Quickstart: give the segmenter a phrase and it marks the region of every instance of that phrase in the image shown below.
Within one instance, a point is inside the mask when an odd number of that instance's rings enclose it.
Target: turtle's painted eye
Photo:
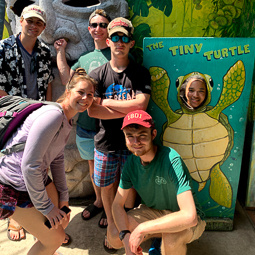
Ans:
[[[179,86],[179,79],[177,79],[176,82],[176,88],[180,87]]]
[[[212,78],[210,78],[209,81],[210,86],[213,87],[214,84]]]

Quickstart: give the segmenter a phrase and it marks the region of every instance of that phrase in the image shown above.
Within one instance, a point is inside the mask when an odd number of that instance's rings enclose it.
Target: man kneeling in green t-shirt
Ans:
[[[161,251],[163,255],[170,254],[185,255],[187,250],[187,244],[199,238],[204,231],[206,223],[203,219],[203,214],[191,187],[191,178],[187,168],[180,156],[176,151],[171,148],[155,145],[153,141],[157,134],[152,118],[147,112],[140,110],[128,113],[124,119],[122,129],[124,133],[127,147],[133,154],[129,156],[124,166],[121,176],[119,187],[112,207],[114,219],[117,229],[108,234],[110,244],[115,248],[120,248],[124,245],[127,255],[132,254],[142,254],[141,243],[149,238],[162,237]],[[130,189],[133,186],[141,197],[142,203],[138,207],[126,213],[124,209],[124,205]]]

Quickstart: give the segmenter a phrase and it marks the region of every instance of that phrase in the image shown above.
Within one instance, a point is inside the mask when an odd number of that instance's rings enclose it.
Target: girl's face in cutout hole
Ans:
[[[206,97],[206,86],[203,81],[198,80],[192,81],[190,85],[186,87],[186,92],[187,103],[193,108],[198,108],[202,104]]]

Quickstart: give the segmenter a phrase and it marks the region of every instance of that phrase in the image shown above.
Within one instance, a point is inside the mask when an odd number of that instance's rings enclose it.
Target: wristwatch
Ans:
[[[120,231],[119,235],[119,239],[122,241],[127,233],[132,233],[128,230],[124,230]]]

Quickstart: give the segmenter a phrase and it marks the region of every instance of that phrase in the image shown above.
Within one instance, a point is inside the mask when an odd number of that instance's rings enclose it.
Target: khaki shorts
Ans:
[[[143,204],[141,204],[136,208],[135,208],[132,210],[128,211],[128,213],[127,214],[132,217],[140,224],[146,221],[157,219],[164,216],[169,214],[173,212],[169,210],[159,210],[150,208]],[[189,229],[193,231],[193,235],[191,239],[188,243],[190,243],[197,239],[199,239],[205,229],[206,223],[203,219],[202,221],[199,215],[198,217],[198,221],[197,225]]]

